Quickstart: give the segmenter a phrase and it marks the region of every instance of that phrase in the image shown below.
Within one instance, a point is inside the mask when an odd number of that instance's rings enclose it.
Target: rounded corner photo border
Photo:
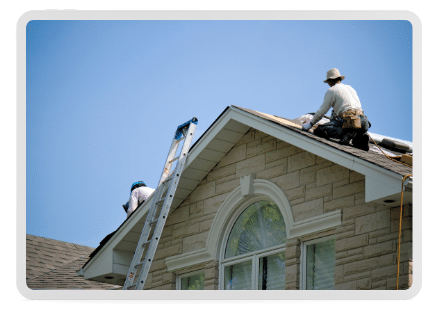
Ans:
[[[403,142],[415,142],[416,149],[415,168],[416,192],[412,191],[413,179],[404,179],[402,174],[394,175],[390,170],[380,171],[373,165],[365,164],[359,152],[349,159],[341,153],[335,153],[333,146],[325,147],[319,142],[308,149],[317,156],[315,160],[293,158],[294,153],[285,152],[282,158],[276,157],[271,160],[266,159],[270,149],[280,149],[282,145],[292,144],[297,151],[302,151],[311,145],[306,134],[299,136],[299,131],[286,136],[286,124],[285,119],[279,122],[275,111],[269,109],[270,104],[265,104],[266,110],[262,105],[251,108],[251,104],[258,99],[248,96],[248,107],[255,111],[240,109],[239,103],[245,104],[245,97],[252,87],[271,79],[275,80],[274,76],[279,70],[275,58],[288,56],[288,47],[280,47],[272,56],[254,55],[246,55],[256,67],[261,66],[258,71],[239,72],[239,67],[246,57],[231,55],[229,60],[220,57],[220,51],[209,56],[204,54],[178,55],[178,61],[202,62],[205,72],[200,68],[182,64],[180,69],[183,73],[161,61],[156,69],[152,61],[143,67],[157,76],[153,78],[143,78],[149,74],[126,70],[135,67],[132,62],[138,62],[142,56],[132,54],[128,49],[112,46],[108,38],[116,34],[122,38],[125,31],[130,33],[129,37],[141,36],[141,31],[136,26],[140,23],[148,23],[148,27],[158,22],[160,26],[157,32],[150,34],[150,40],[153,44],[162,43],[167,40],[175,40],[176,44],[168,46],[173,48],[193,44],[199,44],[195,48],[205,51],[201,41],[196,38],[207,23],[212,21],[212,37],[217,35],[217,41],[228,49],[235,48],[226,40],[233,32],[233,26],[226,24],[235,20],[247,35],[251,33],[254,22],[261,22],[253,29],[252,37],[240,38],[249,41],[266,40],[265,33],[270,34],[272,42],[266,42],[265,47],[282,41],[282,33],[270,28],[270,22],[279,21],[275,26],[282,31],[288,26],[286,22],[295,21],[306,24],[293,26],[310,28],[315,39],[303,49],[319,48],[319,53],[331,47],[322,47],[313,41],[324,40],[324,35],[319,32],[320,23],[348,21],[352,23],[363,23],[372,21],[407,22],[412,25],[407,36],[402,30],[395,30],[394,34],[410,41],[404,56],[402,51],[397,57],[404,62],[412,76],[407,81],[409,93],[403,93],[412,97],[410,119],[413,125],[420,125],[422,100],[421,96],[422,38],[421,21],[414,13],[407,11],[330,11],[330,17],[323,11],[162,11],[78,11],[48,10],[46,11],[31,11],[23,14],[17,24],[17,185],[26,187],[26,197],[17,197],[17,288],[23,296],[29,299],[91,299],[126,300],[220,300],[224,299],[243,300],[338,299],[362,300],[375,299],[411,299],[420,292],[422,281],[422,236],[421,232],[422,214],[421,184],[422,169],[421,158],[422,136],[420,127],[413,127],[412,137]],[[112,283],[120,282],[122,276],[128,273],[129,264],[136,244],[131,242],[129,248],[124,249],[122,241],[131,236],[134,228],[138,231],[138,224],[145,220],[151,201],[147,200],[138,206],[137,210],[120,223],[108,222],[112,216],[101,216],[102,221],[98,221],[98,217],[93,216],[92,220],[98,227],[105,223],[111,226],[102,233],[116,232],[107,236],[97,231],[97,237],[80,239],[80,242],[68,242],[68,237],[57,236],[56,230],[62,234],[56,218],[68,219],[73,213],[62,215],[53,211],[40,211],[43,205],[56,205],[44,197],[45,191],[41,191],[46,181],[52,179],[49,172],[35,169],[39,164],[43,168],[48,169],[56,164],[63,155],[76,153],[74,149],[85,149],[97,151],[100,144],[113,139],[121,142],[128,137],[119,138],[117,132],[111,130],[111,126],[95,123],[102,129],[90,131],[83,137],[76,135],[77,140],[90,137],[90,143],[79,143],[72,139],[68,144],[62,145],[63,151],[54,150],[56,145],[63,142],[62,134],[62,123],[52,122],[53,118],[68,120],[78,119],[83,123],[93,123],[97,119],[105,119],[111,114],[100,109],[86,111],[89,116],[83,116],[69,106],[67,96],[58,96],[63,93],[75,95],[75,101],[82,101],[88,103],[87,97],[100,97],[106,101],[110,101],[103,85],[105,81],[97,82],[82,86],[89,81],[82,75],[95,75],[87,72],[87,68],[97,61],[97,58],[108,58],[105,64],[111,64],[113,59],[121,57],[125,52],[128,57],[121,63],[114,62],[114,69],[109,69],[102,66],[95,69],[105,76],[118,75],[127,83],[119,86],[121,95],[125,95],[127,90],[141,90],[142,86],[139,82],[151,84],[135,96],[145,98],[157,88],[168,92],[161,98],[171,99],[171,93],[183,94],[182,88],[189,88],[189,83],[180,80],[181,87],[177,81],[169,80],[170,75],[189,80],[192,76],[200,79],[198,92],[208,101],[229,90],[233,97],[229,101],[235,101],[237,107],[225,102],[211,117],[201,106],[192,108],[190,104],[173,107],[173,112],[169,109],[168,118],[186,110],[186,114],[178,120],[197,115],[194,110],[200,110],[199,116],[208,116],[210,123],[202,124],[201,117],[198,129],[202,134],[195,138],[187,160],[189,164],[186,176],[182,176],[181,181],[188,192],[182,191],[183,196],[196,198],[197,204],[183,202],[185,198],[180,200],[179,204],[187,206],[187,215],[181,214],[182,223],[174,228],[169,243],[163,243],[162,256],[159,264],[161,275],[147,280],[146,284],[169,290],[147,290],[130,292],[123,290],[121,285]],[[275,241],[275,249],[266,244],[257,252],[249,250],[228,258],[223,251],[227,245],[224,238],[231,232],[236,231],[233,225],[246,207],[238,207],[250,203],[256,205],[264,199],[276,199],[286,199],[283,205],[293,212],[287,220],[292,230],[287,234],[284,241]],[[266,89],[266,101],[271,97],[274,101],[290,103],[290,99],[284,100],[275,95],[277,91],[282,96],[282,88],[289,90],[289,98],[293,97],[291,84],[307,87],[310,91],[315,85],[318,101],[314,103],[312,92],[307,95],[312,102],[301,112],[294,112],[298,116],[306,110],[317,110],[323,99],[320,89],[327,70],[326,62],[332,61],[352,66],[363,61],[350,56],[348,60],[324,57],[314,52],[315,60],[313,64],[308,58],[305,65],[296,60],[296,72],[293,64],[288,63],[283,70],[290,73],[281,78],[290,80],[282,86],[269,85]],[[301,290],[306,288],[300,281],[300,273],[308,273],[305,280],[317,284],[316,271],[310,273],[310,264],[316,268],[316,263],[330,257],[320,251],[330,246],[321,239],[320,233],[333,239],[335,227],[351,227],[349,238],[340,237],[333,251],[333,267],[320,267],[333,271],[329,278],[337,283],[329,286],[334,289],[343,286],[338,290]],[[404,223],[411,223],[403,233],[401,250],[403,259],[403,266],[397,267],[398,239],[399,228],[406,226],[399,224],[397,209],[388,209],[387,216],[381,202],[377,202],[378,197],[392,198],[390,193],[379,190],[379,186],[391,186],[394,190],[391,194],[400,194],[400,186],[410,198],[410,212],[403,213]],[[365,177],[369,175],[368,184],[364,177],[360,186],[353,176],[343,176],[343,180],[318,185],[317,181],[323,173],[316,171],[326,160],[345,168],[353,169]],[[341,210],[357,203],[366,203],[369,198],[374,207],[364,206],[364,212],[368,210],[380,218],[388,218],[388,223],[383,226],[365,220],[371,215],[352,214],[348,223],[344,226],[345,213],[341,215]],[[94,22],[89,26],[82,26],[83,32],[62,33],[68,28],[44,25],[51,33],[40,32],[37,37],[31,33],[39,22],[63,23],[68,22]],[[277,274],[282,269],[286,271],[284,277],[288,276],[286,285],[279,285],[283,290],[207,290],[234,288],[269,289],[269,284],[275,287]],[[78,57],[75,51],[67,50],[62,46],[71,47],[69,41],[77,40],[74,47],[80,50],[89,42],[96,45],[103,41],[107,42],[106,46],[93,47],[93,54],[85,52]],[[131,148],[135,150],[139,143],[130,141],[117,152],[119,162],[133,159]],[[89,159],[72,158],[64,167],[84,166],[90,162],[105,162],[93,154]],[[143,127],[151,133],[147,136],[162,136],[166,151],[170,137],[158,131],[148,115],[144,124],[151,123],[151,128]],[[139,111],[132,106],[126,105],[131,111],[130,115],[142,114],[146,116],[151,112],[160,112],[160,104],[156,103]],[[313,186],[306,188],[299,183],[292,188],[285,185],[286,176],[290,179],[292,173],[296,173],[295,179],[308,180]],[[72,278],[68,283],[53,283],[52,279],[63,266]],[[99,197],[107,197],[108,191],[103,194],[90,194],[90,208],[79,208],[77,214],[84,214],[89,210],[93,210],[92,205],[99,202]],[[107,33],[101,28],[94,32],[89,29],[101,23],[113,23],[130,22],[110,29],[113,33]],[[230,201],[227,197],[232,197],[234,208],[218,217],[214,216],[221,204]],[[47,264],[39,265],[45,260],[29,261],[32,257],[48,248],[59,249],[48,252]],[[345,202],[335,214],[325,207],[325,201],[332,202],[326,206],[334,205],[338,198]],[[111,118],[111,123],[126,123],[127,134],[139,134],[139,129],[132,131],[133,127],[128,120],[123,121]],[[407,290],[392,290],[395,283],[399,285],[398,275],[403,276],[400,285],[408,278],[410,286]],[[307,85],[300,80],[300,75],[311,79],[314,71],[324,78],[317,82],[307,81]],[[362,32],[364,40],[353,44],[376,44],[369,36],[368,29]],[[339,188],[347,181],[360,191],[354,194]],[[221,82],[227,76],[237,76],[230,81],[244,81],[241,87]],[[279,192],[265,191],[260,184],[264,178],[267,186],[274,183]],[[51,150],[60,157],[42,157],[42,149]],[[152,58],[165,58],[159,55],[160,51],[145,51],[145,55]],[[209,226],[219,224],[214,235],[218,238],[209,238]],[[311,177],[307,172],[301,169],[307,166],[315,166],[315,175]],[[220,86],[227,89],[218,90],[210,89],[216,79],[220,79]],[[162,119],[162,126],[174,130],[174,122],[167,124],[163,116],[156,119]],[[74,180],[76,185],[81,185],[80,179],[91,180],[90,176],[80,177],[80,173]],[[178,21],[178,26],[176,34],[170,33],[169,26]],[[114,115],[126,113],[115,105],[111,109]],[[183,102],[202,101],[190,94]],[[98,165],[93,163],[88,169],[99,175]],[[43,64],[29,59],[31,57],[35,60],[51,58],[49,62]],[[297,42],[303,39],[299,35],[291,33],[288,38],[296,38]],[[165,51],[167,57],[177,56],[175,51]],[[76,203],[69,195],[65,194],[64,201]],[[90,193],[89,189],[77,187],[78,192]],[[74,67],[66,64],[72,58],[76,58]],[[67,178],[59,180],[58,185],[68,184]],[[244,163],[250,158],[256,162],[263,162],[262,166],[257,163]],[[40,107],[41,101],[51,102],[47,107]],[[139,39],[134,44],[146,44],[146,39]],[[103,137],[102,132],[111,133],[113,137]],[[200,164],[193,167],[191,162],[198,159]],[[354,229],[355,223],[360,224],[363,230]],[[249,285],[239,281],[245,278],[250,280]],[[395,45],[398,41],[392,41],[381,45]],[[211,80],[211,84],[201,85],[201,81]],[[216,247],[209,247],[208,242],[217,242]],[[174,290],[177,289],[195,289],[200,287],[206,290]],[[397,185],[401,178],[405,182],[404,186]],[[69,53],[60,59],[58,53]],[[304,247],[313,250],[303,254]],[[77,250],[73,253],[66,252],[69,248]],[[115,179],[111,187],[119,186]],[[376,60],[377,64],[391,61]],[[39,183],[38,192],[32,187]],[[311,203],[306,206],[307,198],[312,199]],[[67,71],[70,75],[68,79],[63,76]],[[142,99],[128,98],[141,103]],[[295,162],[302,162],[293,170]],[[171,207],[169,215],[171,221],[173,211]],[[99,284],[105,284],[107,288],[101,286],[92,289]],[[40,89],[46,80],[46,89]],[[266,77],[246,76],[259,74]],[[371,105],[364,102],[365,110]],[[77,26],[68,25],[70,31]],[[272,230],[267,229],[268,234],[276,233]],[[271,63],[275,65],[275,69],[268,67]],[[79,92],[84,92],[81,97],[72,87]],[[186,43],[177,36],[184,36]],[[84,78],[83,85],[76,85]],[[118,214],[125,214],[120,207]],[[207,41],[205,45],[212,45],[212,41]],[[271,58],[266,64],[263,58]],[[213,144],[218,150],[210,150]],[[384,34],[378,39],[386,40]],[[233,70],[227,74],[220,71]],[[373,97],[364,94],[364,99]],[[362,191],[366,196],[357,196]],[[238,41],[232,37],[233,45]],[[164,232],[169,231],[172,227],[165,228]],[[59,253],[65,253],[65,257],[60,257]],[[229,280],[228,284],[224,283],[225,277]],[[335,28],[327,31],[336,33]],[[194,47],[189,47],[191,52],[195,51]],[[381,255],[376,249],[383,249]],[[126,101],[120,97],[119,103]],[[50,137],[40,138],[50,133]],[[103,173],[101,177],[112,175]],[[334,196],[334,192],[339,192],[339,196]],[[78,202],[77,206],[82,206],[83,202]],[[70,223],[80,223],[73,219]],[[164,116],[167,111],[161,108]],[[412,208],[415,201],[415,214]],[[192,88],[185,91],[193,93]],[[143,167],[149,166],[141,161]],[[286,209],[282,207],[275,213]],[[320,155],[327,156],[325,161]],[[221,101],[229,100],[225,96]],[[158,161],[164,161],[164,155]],[[178,223],[172,219],[172,225]],[[362,99],[363,92],[358,92]],[[376,123],[375,132],[379,129]],[[164,34],[170,36],[163,39]],[[370,62],[369,58],[362,62]],[[189,224],[189,216],[193,223]],[[53,228],[53,233],[47,229]],[[93,260],[99,258],[99,263]],[[66,268],[69,263],[72,268]],[[208,65],[215,62],[220,64]],[[202,26],[195,23],[202,22]],[[168,87],[175,88],[168,91]],[[125,189],[123,196],[127,196]],[[300,235],[294,237],[295,232]],[[87,246],[87,242],[94,247]],[[240,270],[242,274],[235,274]],[[231,60],[235,57],[240,60]],[[354,27],[360,28],[362,24]],[[51,181],[50,188],[54,186]],[[37,206],[34,201],[39,201]],[[286,256],[281,255],[286,251]],[[77,286],[72,286],[77,281]],[[133,77],[127,75],[138,75]],[[199,176],[201,172],[205,175]],[[297,231],[293,232],[295,226]]]

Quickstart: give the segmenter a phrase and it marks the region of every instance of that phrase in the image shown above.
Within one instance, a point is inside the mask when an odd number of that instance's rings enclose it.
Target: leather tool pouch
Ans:
[[[360,117],[363,113],[363,112],[359,110],[349,110],[347,111],[342,113],[343,123],[342,129],[360,129],[361,127],[361,122]]]

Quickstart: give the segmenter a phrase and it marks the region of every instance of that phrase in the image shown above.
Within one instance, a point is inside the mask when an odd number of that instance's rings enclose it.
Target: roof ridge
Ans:
[[[75,243],[59,240],[51,238],[44,237],[42,236],[38,236],[30,234],[26,234],[26,238],[28,236],[30,236],[38,238],[42,238],[46,240],[53,241],[60,243],[64,243],[70,245],[74,245],[77,247],[83,248],[81,247],[87,248],[96,249],[93,247],[82,245]],[[36,241],[38,241],[37,239]]]

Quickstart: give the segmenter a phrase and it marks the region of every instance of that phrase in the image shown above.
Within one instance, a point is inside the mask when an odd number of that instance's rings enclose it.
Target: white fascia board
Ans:
[[[365,202],[368,202],[380,199],[386,197],[390,195],[397,194],[401,192],[401,183],[399,180],[398,184],[394,184],[390,185],[372,177],[366,177],[365,182]]]
[[[205,148],[215,137],[225,126],[231,119],[230,110],[232,109],[231,107],[221,115],[212,127],[205,132],[196,145],[188,155],[185,164],[184,169],[188,167]]]
[[[83,269],[84,271],[84,276],[87,280],[90,277],[96,277],[102,274],[95,271],[97,267],[93,264],[99,264],[103,261],[101,260],[106,258],[110,260],[111,264],[113,264],[113,250],[117,245],[139,221],[143,217],[146,215],[151,205],[152,200],[154,196],[155,190],[145,203],[144,203],[131,214],[134,214],[109,240],[105,245],[90,261]],[[113,266],[111,266],[109,273],[113,272]]]
[[[113,255],[112,250],[107,249],[102,253],[100,254],[98,258],[93,258],[94,262],[90,262],[85,268],[83,268],[81,273],[85,279],[91,279],[95,277],[112,273],[113,269]]]
[[[100,264],[101,258],[105,256],[113,262],[113,255],[108,255],[108,251],[112,251],[119,243],[138,222],[143,217],[147,214],[154,196],[154,192],[146,202],[135,211],[129,221],[122,226],[109,240],[105,245],[83,269],[84,277],[95,277],[100,275],[95,274],[93,263]],[[211,128],[207,131],[188,155],[184,167],[185,170],[196,158],[225,125],[226,125],[231,118],[226,114],[230,112],[226,110]]]
[[[294,132],[283,126],[277,124],[273,122],[232,107],[231,117],[237,121],[259,130],[270,135],[302,149],[310,152],[349,169],[365,175],[366,179],[371,177],[373,181],[376,180],[384,184],[388,187],[386,196],[394,194],[391,192],[401,185],[402,176],[364,160],[351,155],[320,142]]]

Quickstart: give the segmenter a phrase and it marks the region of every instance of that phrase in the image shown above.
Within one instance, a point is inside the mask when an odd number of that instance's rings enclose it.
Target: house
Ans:
[[[412,167],[389,158],[373,145],[368,152],[321,138],[295,127],[292,120],[230,105],[191,148],[144,288],[156,290],[193,289],[218,290],[229,289],[326,289],[347,290],[396,289],[399,269],[399,289],[408,289],[412,284]],[[123,285],[149,208],[152,201],[146,201],[113,233],[106,237],[78,273],[88,280]],[[400,265],[397,264],[401,195],[403,189],[403,206],[400,247]]]
[[[90,254],[94,251],[94,248],[37,236],[26,234],[26,283],[29,289],[38,290],[80,289],[95,290],[107,290],[119,287],[112,284],[90,281],[76,275],[76,271],[83,266],[88,259]]]

